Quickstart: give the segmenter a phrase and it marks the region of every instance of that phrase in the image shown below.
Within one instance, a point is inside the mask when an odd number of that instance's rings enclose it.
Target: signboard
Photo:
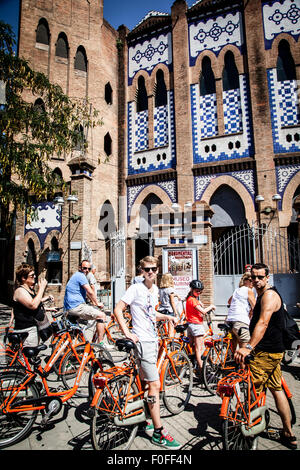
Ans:
[[[168,272],[173,275],[175,291],[183,300],[186,297],[189,291],[189,285],[192,280],[197,278],[197,253],[196,248],[180,248],[178,249],[163,249],[163,274]]]

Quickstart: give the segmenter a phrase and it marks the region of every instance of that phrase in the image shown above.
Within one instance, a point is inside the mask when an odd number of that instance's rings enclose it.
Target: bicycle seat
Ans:
[[[179,325],[175,326],[175,329],[177,333],[182,333],[187,329],[188,325],[189,324],[181,324],[183,325]]]
[[[218,328],[221,330],[225,331],[229,331],[230,330],[230,326],[227,324],[223,323],[221,324],[222,323],[218,324]]]
[[[9,342],[13,345],[20,345],[21,342],[28,336],[28,332],[20,332],[22,333],[10,332],[12,333],[8,333],[7,338]]]
[[[132,340],[123,338],[121,339],[116,340],[116,345],[119,351],[123,351],[124,350],[127,352],[129,352],[135,348],[135,344]]]
[[[23,350],[24,355],[29,358],[32,358],[38,355],[39,352],[47,349],[47,346],[44,344],[42,344],[36,347],[24,347]]]

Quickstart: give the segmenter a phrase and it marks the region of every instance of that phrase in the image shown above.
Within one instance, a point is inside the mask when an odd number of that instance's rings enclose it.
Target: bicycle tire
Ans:
[[[65,356],[62,362],[60,370],[60,376],[62,380],[63,385],[66,390],[71,390],[74,386],[78,371],[81,364],[81,360],[86,346],[80,345],[75,348],[77,355],[77,357],[71,349]],[[90,397],[89,385],[90,383],[90,375],[93,365],[93,361],[88,361],[85,365],[80,381],[78,388],[74,395],[76,397],[86,398]],[[114,366],[113,360],[108,360],[103,358],[101,361],[102,367],[109,368]],[[105,349],[100,346],[99,346],[100,349]],[[106,350],[105,352],[109,354]],[[99,360],[99,356],[97,359]]]
[[[290,410],[291,416],[291,424],[292,426],[295,425],[296,421],[296,413],[294,405],[292,399],[287,397],[288,402]]]
[[[162,382],[163,384],[163,402],[168,411],[173,415],[181,413],[185,408],[189,401],[191,395],[193,384],[193,367],[187,355],[182,351],[175,351],[170,354],[170,359],[165,369]]]
[[[125,338],[119,325],[120,324],[115,323],[111,325],[107,328],[109,335],[107,335],[107,341],[109,345],[114,345],[117,339]]]
[[[223,446],[224,450],[256,450],[258,446],[258,436],[252,437],[247,437],[242,434],[241,426],[244,418],[244,414],[242,408],[242,406],[247,414],[248,410],[248,385],[247,381],[243,380],[239,382],[240,398],[241,405],[238,401],[235,395],[231,396],[229,400],[226,419],[222,423],[222,432]],[[253,400],[253,391],[249,390]]]
[[[92,443],[94,450],[128,450],[131,446],[136,436],[138,428],[137,424],[124,427],[117,426],[114,422],[113,417],[115,414],[115,405],[108,390],[104,389],[101,394],[90,426]],[[108,382],[109,388],[113,395],[119,397],[119,403],[126,399],[130,381],[129,377],[124,375],[112,379]],[[136,384],[132,382],[130,394],[136,395],[139,392]],[[127,403],[131,402],[129,399]],[[107,412],[103,409],[107,409]]]
[[[76,347],[85,343],[85,341],[86,341],[82,332],[75,331],[70,331],[70,334],[72,338],[73,345]],[[60,379],[60,374],[61,364],[66,353],[65,349],[54,363],[52,367],[52,369],[56,374]],[[52,355],[56,347],[59,340],[57,337],[56,341],[55,341],[50,344],[51,350],[51,355]]]
[[[220,357],[223,357],[223,353],[221,352],[221,348],[224,349],[224,353],[226,352],[227,344],[216,343],[211,348],[206,356],[203,361],[202,371],[203,377],[203,382],[206,389],[211,395],[216,395],[217,385],[220,379],[225,375],[227,371],[223,367],[221,362]],[[233,356],[232,352],[229,347],[225,363],[233,360]],[[229,369],[228,373],[232,371]]]
[[[38,410],[28,410],[28,411],[9,413],[0,412],[0,448],[4,448],[13,445],[27,437],[31,430],[36,420]],[[8,371],[4,371],[0,373],[0,401],[1,405],[8,396],[15,392],[19,384],[24,381],[26,374],[21,373],[20,371],[12,370]],[[38,389],[35,384],[31,381],[14,399],[19,402],[22,399],[38,398],[40,395]]]

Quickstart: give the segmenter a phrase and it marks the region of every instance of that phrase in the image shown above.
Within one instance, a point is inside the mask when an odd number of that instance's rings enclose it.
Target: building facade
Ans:
[[[65,204],[62,210],[49,201],[39,209],[51,211],[56,224],[33,228],[20,216],[17,221],[15,245],[15,266],[31,257],[36,263],[39,274],[46,267],[50,290],[60,300],[69,276],[76,269],[79,260],[87,257],[96,265],[99,282],[103,287],[113,285],[115,301],[134,275],[139,259],[150,253],[159,257],[161,270],[174,272],[178,289],[184,293],[190,278],[197,276],[205,282],[204,300],[217,304],[219,314],[225,314],[227,301],[244,270],[244,264],[263,261],[270,265],[274,283],[285,291],[285,300],[296,316],[294,305],[298,300],[294,286],[299,282],[300,94],[299,2],[292,0],[200,0],[189,8],[184,0],[175,0],[169,13],[151,12],[131,31],[121,25],[116,32],[103,18],[103,1],[69,0],[27,0],[21,2],[19,53],[30,59],[33,68],[43,71],[71,97],[88,97],[103,117],[104,125],[86,135],[90,145],[87,155],[77,149],[63,160],[53,158],[51,165],[70,185],[70,194],[75,191],[79,203],[71,209]],[[71,221],[72,210],[82,218]]]

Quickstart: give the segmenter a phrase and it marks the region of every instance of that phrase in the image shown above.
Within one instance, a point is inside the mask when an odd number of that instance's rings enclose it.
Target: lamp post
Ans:
[[[262,242],[261,223],[261,214],[260,216],[261,210],[261,204],[264,200],[264,197],[261,195],[257,195],[255,198],[255,202],[257,203],[258,207],[258,214],[257,218],[258,226],[258,231],[259,251],[259,257],[261,262],[263,262],[263,246]]]
[[[71,231],[70,222],[76,223],[77,222],[81,220],[81,216],[79,215],[73,214],[73,205],[78,203],[78,198],[75,194],[71,194],[67,197],[68,209],[68,262],[68,280],[70,277],[70,253],[71,235]],[[54,203],[62,208],[64,206],[65,202],[63,197],[62,196],[58,196],[54,198]]]

